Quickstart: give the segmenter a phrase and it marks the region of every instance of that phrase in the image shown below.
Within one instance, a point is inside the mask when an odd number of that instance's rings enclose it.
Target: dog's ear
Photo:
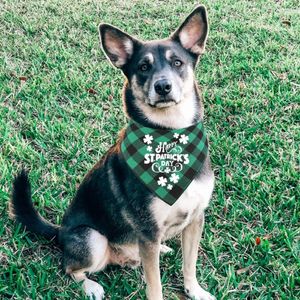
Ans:
[[[99,27],[100,38],[100,42],[105,53],[113,65],[121,69],[129,60],[132,56],[134,49],[135,44],[139,42],[129,35],[115,27],[108,24],[100,24]]]
[[[203,53],[205,49],[205,46],[208,34],[208,24],[206,8],[202,5],[195,8],[193,12],[189,15],[177,30],[172,34],[171,39],[180,43],[182,47],[194,54],[199,55]]]

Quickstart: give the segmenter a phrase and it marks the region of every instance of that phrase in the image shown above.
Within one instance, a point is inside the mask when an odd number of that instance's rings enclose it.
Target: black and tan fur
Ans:
[[[204,167],[187,189],[174,205],[170,206],[151,193],[135,176],[126,164],[120,152],[121,134],[118,141],[85,177],[66,213],[60,226],[55,226],[42,219],[32,205],[31,198],[30,185],[26,171],[19,174],[14,181],[11,203],[11,211],[17,220],[30,230],[51,239],[56,239],[63,252],[64,270],[76,280],[83,282],[83,287],[88,296],[103,300],[104,290],[99,284],[87,278],[87,274],[104,269],[107,264],[115,264],[135,266],[141,262],[144,269],[147,286],[147,298],[151,300],[159,300],[163,299],[159,267],[159,253],[169,249],[161,245],[163,241],[182,232],[183,267],[184,283],[186,294],[193,299],[211,300],[215,298],[199,286],[196,276],[196,266],[198,247],[204,221],[204,211],[208,205],[214,187],[214,178],[208,156],[205,162]],[[121,69],[127,78],[124,88],[124,104],[128,117],[146,126],[157,128],[185,128],[203,119],[203,109],[193,72],[199,57],[204,51],[208,30],[206,10],[203,6],[199,6],[192,12],[178,29],[168,39],[146,42],[140,41],[110,25],[104,24],[99,26],[102,48],[112,64]]]

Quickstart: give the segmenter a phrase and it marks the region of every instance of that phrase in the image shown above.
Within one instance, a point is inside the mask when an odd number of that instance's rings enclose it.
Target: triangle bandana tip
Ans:
[[[146,186],[151,191],[164,201],[170,205],[174,204],[186,189],[200,171],[207,155],[208,149],[207,139],[203,124],[204,123],[200,122],[187,128],[173,130],[163,129],[156,129],[143,126],[131,120],[126,130],[125,136],[121,145],[121,149],[123,156],[129,167],[134,173]]]

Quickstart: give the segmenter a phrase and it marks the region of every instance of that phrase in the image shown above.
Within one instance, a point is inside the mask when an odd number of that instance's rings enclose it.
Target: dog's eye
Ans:
[[[178,67],[182,66],[183,63],[181,63],[183,62],[177,59],[173,62],[173,66]]]
[[[140,65],[139,68],[140,70],[144,72],[150,69],[150,68],[149,64],[145,63],[144,63]]]

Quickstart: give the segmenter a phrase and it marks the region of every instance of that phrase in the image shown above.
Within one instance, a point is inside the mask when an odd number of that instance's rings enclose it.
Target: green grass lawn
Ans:
[[[26,232],[8,218],[7,206],[10,195],[12,178],[23,165],[29,169],[35,204],[43,216],[56,223],[60,223],[62,216],[84,175],[116,139],[117,133],[126,123],[121,103],[122,74],[108,63],[99,47],[97,26],[101,22],[109,22],[145,40],[165,37],[174,30],[195,5],[195,1],[120,1],[120,5],[112,1],[1,0],[0,5],[0,268],[0,299],[85,299],[80,287],[61,271],[61,253],[49,242]],[[207,220],[198,263],[198,277],[203,286],[220,299],[300,299],[300,269],[299,141],[300,65],[300,18],[298,1],[241,1],[220,0],[203,2],[207,7],[211,26],[207,49],[197,69],[197,78],[202,89],[205,108],[205,124],[210,136],[211,155],[217,181],[213,199],[207,213]],[[107,271],[91,276],[105,287],[107,299],[145,299],[145,285],[141,278],[142,271],[109,267]],[[165,299],[184,299],[179,238],[168,243],[176,252],[161,258],[161,272]]]

